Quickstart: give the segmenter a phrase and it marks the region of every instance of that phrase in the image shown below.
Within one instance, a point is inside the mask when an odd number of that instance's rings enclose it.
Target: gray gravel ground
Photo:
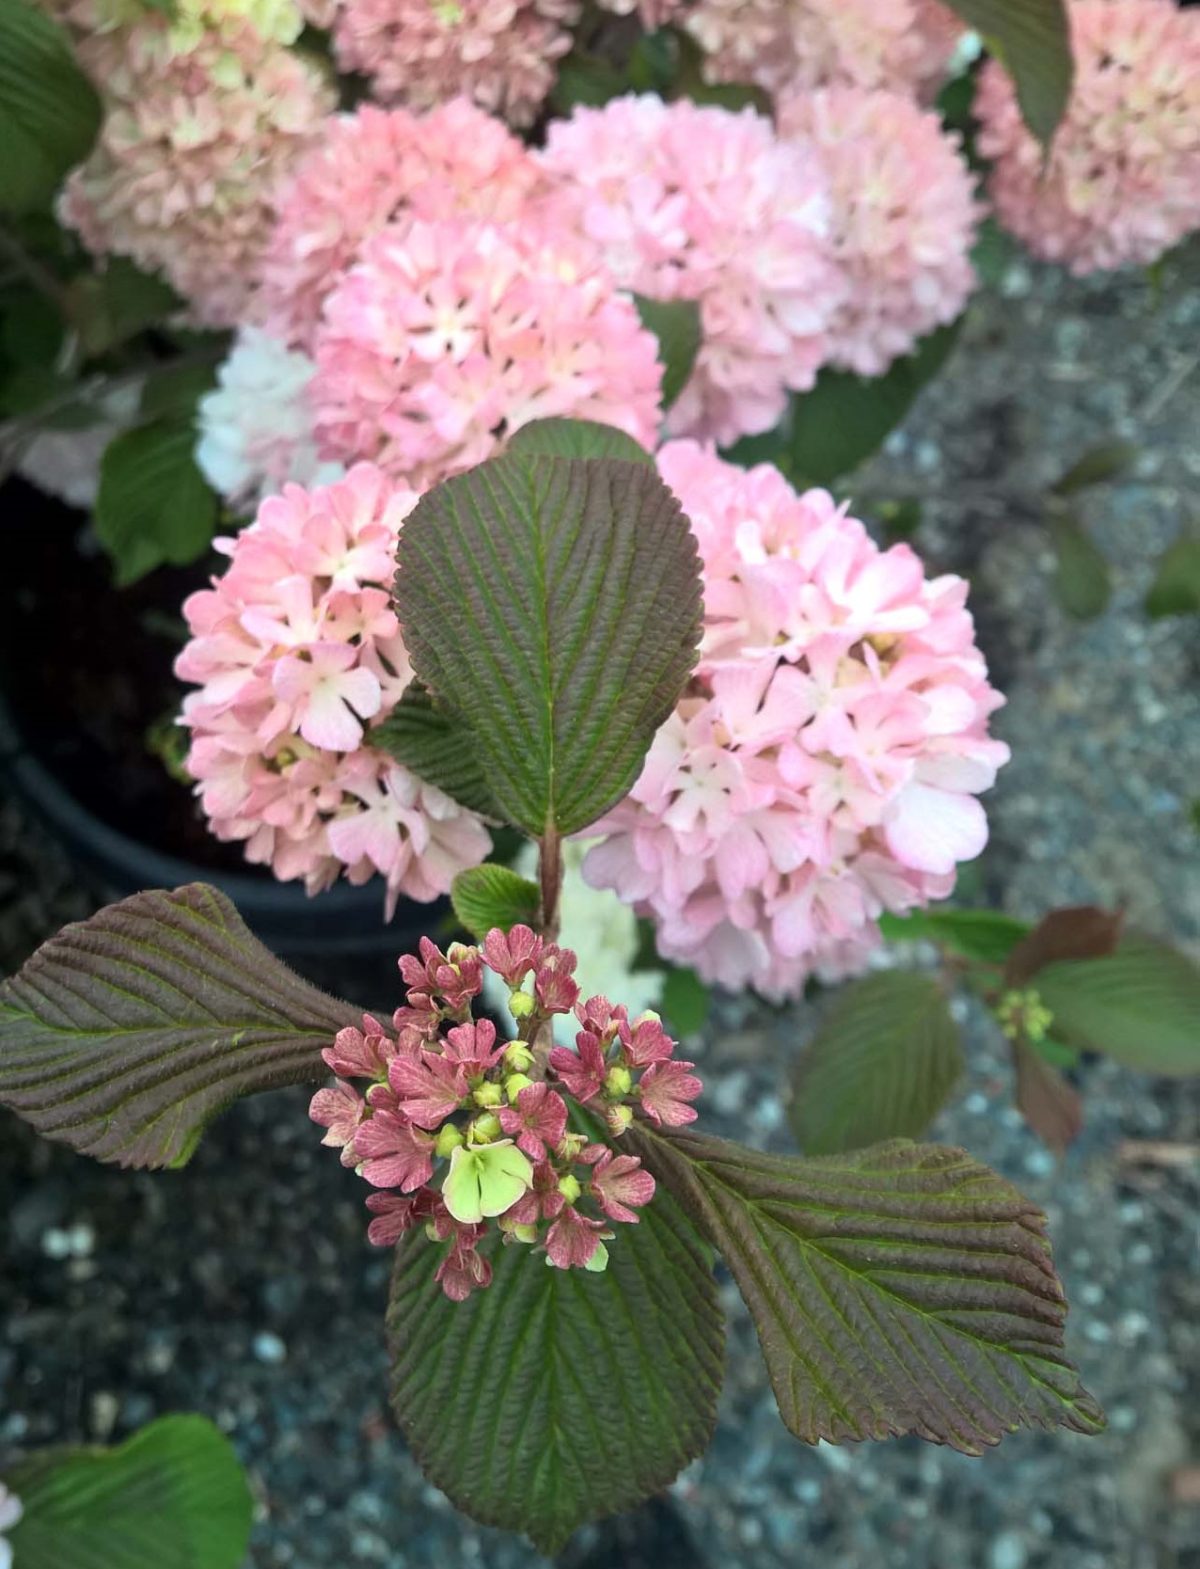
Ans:
[[[985,645],[1010,700],[998,726],[1016,753],[989,803],[995,836],[976,882],[991,897],[1024,916],[1069,899],[1123,902],[1141,924],[1194,942],[1200,934],[1200,837],[1188,814],[1200,787],[1200,639],[1195,622],[1147,623],[1139,608],[1153,558],[1187,514],[1200,465],[1195,423],[1199,300],[1177,293],[1156,307],[1140,282],[1088,286],[1020,266],[980,308],[954,363],[861,483],[864,492],[926,496],[920,546],[936,565],[971,572]],[[0,1147],[0,1234],[8,1237],[0,1288],[0,1447],[121,1435],[163,1409],[200,1408],[228,1429],[251,1468],[261,1507],[252,1556],[256,1569],[365,1565],[520,1568],[543,1562],[513,1539],[469,1526],[424,1481],[386,1420],[381,1332],[387,1263],[363,1243],[360,1184],[314,1143],[297,1093],[242,1104],[213,1130],[186,1171],[155,1176],[111,1172],[38,1142],[6,1117]],[[1045,1206],[1071,1303],[1069,1346],[1111,1419],[1105,1436],[1017,1435],[979,1461],[916,1443],[806,1450],[780,1426],[744,1308],[726,1287],[732,1336],[717,1440],[672,1489],[673,1512],[642,1513],[626,1533],[584,1531],[563,1559],[573,1569],[747,1565],[791,1569],[815,1560],[855,1569],[1200,1569],[1200,1509],[1171,1503],[1169,1479],[1180,1467],[1200,1465],[1200,1167],[1140,1170],[1116,1159],[1123,1138],[1200,1142],[1197,1087],[1151,1081],[1102,1063],[1086,1069],[1087,1131],[1060,1167],[1019,1122],[1002,1044],[980,1015],[963,1010],[970,1043],[970,1078],[934,1133],[988,1161]],[[704,1069],[706,1126],[768,1148],[789,1148],[781,1083],[816,1015],[727,1001],[696,1052]],[[1082,628],[1056,606],[1035,494],[1073,457],[1110,433],[1135,438],[1143,448],[1134,477],[1088,497],[1087,517],[1115,569],[1111,610]],[[54,849],[8,809],[0,813],[0,970],[16,964],[43,935],[90,906]]]

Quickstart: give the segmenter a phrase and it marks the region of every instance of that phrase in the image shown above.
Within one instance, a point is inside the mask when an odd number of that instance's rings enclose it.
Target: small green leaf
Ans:
[[[1154,581],[1148,593],[1145,606],[1147,614],[1155,618],[1200,612],[1200,529],[1194,525],[1176,539],[1159,559]]]
[[[1065,498],[1096,485],[1111,481],[1126,473],[1136,461],[1139,449],[1134,443],[1121,440],[1112,440],[1091,448],[1072,465],[1052,487],[1052,494]]]
[[[446,1249],[432,1245],[420,1230],[403,1240],[398,1250],[387,1321],[392,1360],[392,1404],[420,1466],[457,1506],[479,1521],[526,1533],[549,1556],[585,1521],[633,1506],[664,1487],[707,1446],[713,1430],[723,1362],[723,1325],[707,1250],[669,1195],[661,1194],[611,1245],[605,1273],[553,1269],[522,1245],[496,1246],[492,1236],[480,1246],[495,1270],[491,1285],[460,1304],[447,1300],[433,1274]]]
[[[964,1068],[960,1035],[939,985],[926,974],[886,970],[856,982],[839,991],[800,1060],[793,1087],[792,1121],[799,1141],[807,1155],[828,1155],[861,1148],[889,1138],[923,1135],[945,1102]]]
[[[354,1010],[303,982],[252,936],[225,895],[200,883],[173,890],[142,892],[61,930],[0,986],[0,1104],[13,1110],[45,1137],[104,1161],[138,1167],[175,1167],[186,1163],[211,1118],[243,1094],[324,1079],[326,1072],[320,1054],[340,1028],[358,1021]]]
[[[466,723],[443,706],[436,704],[427,689],[419,682],[413,680],[392,712],[369,732],[370,744],[388,753],[422,779],[440,789],[467,808],[489,819],[499,818],[499,810],[486,781],[473,736]]]
[[[884,914],[879,923],[885,939],[895,941],[928,940],[939,944],[952,953],[971,960],[996,966],[1004,964],[1012,950],[1032,929],[1027,923],[1001,913],[985,910],[936,909],[912,911],[903,916]]]
[[[1107,560],[1085,530],[1081,522],[1072,514],[1054,510],[1049,520],[1056,559],[1055,592],[1061,606],[1070,615],[1080,620],[1093,619],[1105,610],[1111,597],[1111,582]]]
[[[691,375],[701,344],[702,333],[699,306],[695,301],[685,300],[661,301],[634,294],[634,301],[643,326],[656,337],[659,347],[658,357],[663,367],[662,407],[668,410],[679,396]]]
[[[125,587],[161,564],[185,565],[199,558],[211,543],[218,516],[218,501],[194,461],[195,433],[190,420],[164,417],[116,436],[104,453],[95,512],[96,534],[114,562],[116,585]]]
[[[511,453],[566,458],[614,458],[654,465],[654,457],[628,434],[612,426],[586,420],[559,418],[546,418],[521,427],[509,440],[507,450]]]
[[[668,1029],[676,1037],[683,1038],[697,1033],[704,1028],[710,1014],[712,998],[711,990],[691,968],[672,966],[666,973],[661,998],[661,1010]]]
[[[782,1418],[794,1435],[812,1444],[912,1434],[974,1455],[1021,1426],[1096,1432],[1105,1420],[1062,1351],[1066,1304],[1045,1237],[1043,1214],[1010,1184],[960,1150],[899,1142],[820,1160],[773,1156],[686,1131],[667,1136],[636,1126],[623,1137],[723,1255],[753,1316]]]
[[[181,309],[183,303],[171,287],[156,276],[143,272],[125,257],[114,256],[108,259],[103,269],[77,276],[69,286],[70,313],[87,356],[100,355]]]
[[[592,823],[633,785],[656,729],[674,707],[694,662],[700,632],[701,588],[697,546],[678,502],[650,465],[613,459],[567,459],[513,450],[440,485],[424,495],[406,522],[399,541],[396,604],[415,672],[437,701],[465,722],[489,791],[507,821],[538,838],[549,829],[567,835]]]
[[[456,917],[473,936],[482,941],[490,930],[497,927],[506,932],[518,924],[536,926],[539,907],[539,891],[536,885],[508,867],[486,863],[459,873],[454,879],[451,898]]]
[[[955,344],[962,318],[957,322],[938,329],[920,342],[913,353],[898,359],[883,376],[867,379],[841,370],[822,370],[812,391],[792,399],[786,446],[786,469],[793,482],[827,486],[851,473],[878,451],[890,433],[902,422],[922,388],[940,371]]]
[[[1178,950],[1139,937],[1125,940],[1110,957],[1052,963],[1037,973],[1036,988],[1053,1015],[1053,1034],[1083,1049],[1101,1052],[1130,1067],[1162,1075],[1183,1077],[1200,1074],[1200,968]]]
[[[57,24],[27,0],[0,0],[0,211],[21,213],[49,205],[67,173],[87,156],[100,125],[102,110],[97,94],[74,60],[67,35]]]
[[[1066,0],[946,0],[946,4],[973,30],[982,35],[990,51],[999,58],[1013,78],[1021,111],[1030,131],[1045,145],[1049,144],[1069,101],[1074,78]]]
[[[21,1569],[181,1569],[238,1569],[246,1558],[254,1506],[248,1483],[231,1444],[211,1422],[201,1416],[179,1415],[160,1418],[116,1449],[69,1448],[47,1451],[12,1467],[3,1480],[23,1503],[22,1519],[5,1533]]]

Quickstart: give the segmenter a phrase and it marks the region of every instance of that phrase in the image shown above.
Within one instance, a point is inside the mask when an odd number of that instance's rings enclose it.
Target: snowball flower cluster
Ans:
[[[446,1247],[434,1277],[453,1301],[491,1283],[491,1264],[478,1247],[495,1219],[504,1244],[529,1246],[555,1268],[605,1269],[614,1223],[638,1223],[637,1211],[652,1199],[656,1183],[637,1158],[567,1130],[570,1102],[585,1107],[602,1120],[609,1138],[617,1141],[638,1115],[657,1125],[680,1126],[696,1118],[691,1103],[702,1090],[690,1063],[673,1059],[675,1045],[653,1013],[630,1020],[626,1008],[598,995],[582,1001],[575,977],[576,955],[517,924],[507,935],[495,927],[480,948],[453,945],[445,955],[427,938],[399,964],[408,995],[388,1028],[366,1014],[362,1029],[344,1028],[323,1055],[337,1083],[316,1093],[309,1112],[327,1131],[322,1142],[342,1150],[342,1159],[378,1190],[368,1198],[370,1241],[388,1247],[418,1225]],[[486,969],[494,973],[508,991],[517,1036],[506,1043],[488,1019],[472,1019]],[[579,1026],[574,1049],[552,1045],[553,1019],[573,1012]]]
[[[293,0],[174,0],[170,7],[156,7],[152,0],[41,0],[47,9],[83,36],[111,33],[120,28],[134,29],[130,41],[135,50],[154,53],[160,58],[195,48],[207,33],[235,31],[246,24],[260,36],[285,45],[293,43],[301,32],[305,18],[304,9]],[[136,27],[157,12],[162,21],[152,29]]]
[[[1,1483],[0,1486],[0,1532],[4,1532],[19,1524],[24,1512],[21,1500]],[[4,1537],[0,1535],[0,1569],[11,1569],[13,1561],[13,1553],[11,1545]]]
[[[994,162],[989,189],[999,220],[1041,258],[1066,264],[1075,274],[1152,262],[1200,224],[1200,12],[1179,9],[1169,0],[1072,0],[1069,9],[1075,81],[1067,112],[1054,137],[1045,169],[1042,148],[1023,123],[1011,81],[997,61],[983,67],[976,100],[980,151]]]
[[[754,82],[773,94],[805,90],[832,83],[891,88],[914,94],[934,91],[964,30],[960,21],[937,0],[699,0],[684,13],[683,24],[706,53],[705,72],[710,81]]]
[[[959,137],[945,133],[939,117],[900,93],[836,86],[790,97],[778,110],[779,131],[818,149],[831,192],[831,243],[847,292],[828,327],[830,362],[865,376],[881,375],[896,357],[909,352],[920,337],[959,316],[975,282],[970,256],[979,215],[971,174],[959,150]]]
[[[570,28],[581,12],[580,0],[340,0],[333,26],[334,47],[340,69],[360,72],[370,78],[375,96],[382,101],[401,101],[420,109],[463,95],[519,127],[531,124],[554,81],[557,61],[571,50]]]
[[[86,163],[70,177],[62,196],[62,215],[95,255],[123,254],[151,272],[159,270],[189,303],[196,323],[216,327],[235,325],[244,315],[272,220],[272,193],[332,105],[332,92],[314,65],[245,24],[203,31],[193,48],[175,49],[165,17],[153,14],[125,31],[95,37],[80,51],[101,90],[106,113],[97,143]]]
[[[219,387],[200,399],[196,461],[210,483],[233,507],[255,506],[290,482],[327,485],[342,476],[342,465],[321,461],[317,452],[308,389],[315,367],[304,353],[290,350],[277,337],[250,325],[240,330],[230,353],[218,372]]]
[[[447,892],[457,872],[484,859],[491,840],[478,819],[373,746],[369,726],[389,714],[411,679],[411,668],[389,596],[399,529],[418,498],[364,463],[338,483],[309,491],[295,484],[263,503],[252,526],[216,546],[231,558],[225,573],[183,605],[192,636],[175,665],[180,679],[200,685],[184,702],[183,721],[193,734],[187,764],[212,830],[221,840],[244,841],[248,860],[270,866],[279,879],[302,879],[311,893],[329,886],[341,874],[358,884],[378,873],[386,882],[389,913],[401,893],[425,901]]]
[[[1003,700],[989,685],[965,604],[967,583],[951,575],[926,582],[919,559],[903,544],[881,552],[864,528],[821,490],[797,495],[770,466],[739,470],[694,443],[678,441],[659,453],[659,469],[693,522],[705,567],[705,629],[697,680],[655,739],[634,791],[598,825],[607,836],[588,856],[584,871],[594,886],[611,888],[656,922],[660,952],[731,988],[753,985],[771,996],[795,995],[813,971],[829,979],[861,967],[878,937],[876,918],[948,895],[957,862],[977,856],[986,841],[986,817],[975,795],[989,786],[1009,752],[986,734],[988,716]]]
[[[537,225],[501,225],[460,218],[388,227],[363,243],[359,260],[328,298],[314,348],[317,370],[311,388],[321,451],[330,458],[367,457],[405,482],[423,488],[489,458],[507,435],[533,420],[557,416],[585,418],[618,427],[644,445],[653,445],[659,421],[661,372],[655,338],[642,327],[632,302],[619,294],[588,248],[567,238],[547,238]]]
[[[595,245],[619,285],[656,299],[689,299],[699,302],[703,341],[690,381],[669,414],[669,430],[727,442],[771,428],[784,412],[788,391],[809,389],[827,350],[826,329],[844,291],[828,249],[829,206],[825,180],[814,153],[797,142],[781,142],[767,120],[748,109],[737,114],[684,101],[666,104],[653,95],[615,99],[600,109],[578,108],[570,119],[551,124],[542,163],[560,181],[559,213]]]
[[[310,350],[325,298],[356,259],[364,242],[390,224],[473,215],[505,223],[523,217],[544,179],[530,153],[500,123],[461,98],[424,115],[366,105],[353,114],[327,120],[320,140],[301,158],[279,196],[277,221],[263,261],[256,313],[266,326],[290,345]]]

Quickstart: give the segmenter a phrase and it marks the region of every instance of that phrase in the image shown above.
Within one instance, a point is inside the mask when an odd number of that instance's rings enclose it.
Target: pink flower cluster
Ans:
[[[1071,0],[1069,11],[1076,80],[1067,112],[1055,135],[1045,168],[1042,149],[1022,120],[1011,80],[996,60],[983,67],[976,100],[980,151],[994,162],[989,189],[999,220],[1041,258],[1066,264],[1076,274],[1152,262],[1200,224],[1200,14],[1165,0]]]
[[[484,859],[491,839],[478,819],[373,746],[368,727],[392,710],[412,676],[390,595],[398,533],[418,496],[391,484],[378,470],[362,463],[336,484],[309,490],[293,484],[263,503],[252,526],[216,545],[232,558],[225,574],[184,603],[191,638],[176,662],[177,675],[201,688],[185,699],[182,722],[193,732],[187,763],[212,830],[221,840],[244,841],[249,861],[269,865],[280,880],[302,878],[311,893],[328,886],[341,874],[358,884],[378,873],[386,880],[389,913],[401,893],[425,901],[447,892],[457,872]]]
[[[705,72],[709,80],[756,83],[772,93],[802,92],[835,82],[870,88],[883,87],[924,94],[937,87],[964,26],[939,0],[699,0],[684,13],[683,24],[706,53]]]
[[[364,242],[391,224],[475,216],[506,224],[523,218],[545,182],[530,153],[500,123],[461,98],[425,115],[365,105],[355,113],[327,120],[321,141],[301,158],[279,196],[277,221],[263,262],[257,312],[271,331],[294,347],[311,351],[324,300],[358,258]]]
[[[62,215],[95,255],[120,254],[165,277],[190,304],[196,323],[223,328],[242,321],[272,223],[274,190],[332,106],[332,92],[315,66],[241,20],[220,28],[198,27],[195,43],[176,47],[166,16],[151,12],[133,26],[84,40],[80,54],[101,90],[105,113],[99,139],[88,160],[70,178],[62,196]]]
[[[329,296],[315,342],[316,371],[310,389],[320,450],[327,458],[369,457],[398,479],[422,489],[488,458],[513,431],[538,418],[570,415],[619,427],[645,446],[653,446],[659,421],[661,374],[656,341],[641,325],[632,302],[619,294],[588,248],[568,238],[545,237],[537,225],[498,225],[477,219],[461,218],[388,227],[362,244],[360,259]]]
[[[881,375],[896,357],[911,351],[919,337],[959,316],[976,281],[969,256],[981,210],[975,199],[973,179],[959,150],[960,138],[943,130],[940,117],[901,93],[835,86],[792,96],[778,107],[779,132],[818,149],[831,192],[831,245],[847,291],[828,326],[830,362],[865,376]]]
[[[422,1222],[432,1241],[449,1242],[435,1275],[447,1297],[460,1301],[491,1282],[491,1265],[478,1249],[494,1218],[505,1244],[530,1246],[556,1268],[604,1269],[613,1223],[636,1223],[656,1184],[637,1158],[568,1130],[569,1103],[584,1106],[603,1120],[610,1138],[620,1138],[637,1113],[657,1125],[680,1126],[696,1118],[691,1103],[702,1090],[690,1063],[673,1060],[674,1045],[653,1013],[629,1021],[625,1008],[598,996],[582,1001],[573,974],[577,957],[518,924],[507,934],[493,928],[480,948],[454,945],[445,954],[424,938],[418,955],[399,960],[408,995],[388,1029],[368,1014],[361,1029],[345,1028],[323,1055],[338,1082],[314,1096],[309,1115],[328,1130],[323,1138],[378,1191],[368,1197],[370,1241],[387,1247]],[[486,966],[510,988],[517,1037],[505,1043],[489,1020],[471,1017]],[[550,1045],[554,1017],[574,1012],[579,1027],[575,1050]]]
[[[583,108],[550,126],[542,166],[559,181],[558,222],[573,225],[597,248],[619,286],[662,300],[687,299],[699,302],[703,338],[693,375],[669,415],[668,429],[726,442],[771,428],[784,412],[788,391],[809,389],[828,348],[826,329],[845,292],[826,242],[830,215],[826,183],[815,153],[796,142],[780,142],[768,121],[750,110],[739,113],[647,96],[616,99],[600,109]]]
[[[660,952],[731,988],[752,985],[774,997],[797,994],[810,972],[833,978],[861,967],[878,938],[876,919],[948,895],[958,862],[978,855],[986,840],[986,819],[975,794],[989,787],[1009,751],[987,735],[988,716],[1003,700],[989,685],[959,577],[924,578],[919,559],[903,544],[881,552],[861,525],[821,490],[797,495],[774,468],[736,469],[694,443],[677,441],[660,452],[659,469],[691,519],[704,559],[706,627],[697,677],[671,719],[658,732],[637,785],[599,826],[607,836],[586,858],[585,875],[655,919]]]
[[[570,28],[580,15],[580,0],[341,0],[334,17],[333,40],[339,67],[369,76],[377,99],[425,109],[461,94],[519,127],[531,124],[554,81],[557,61],[571,49]]]

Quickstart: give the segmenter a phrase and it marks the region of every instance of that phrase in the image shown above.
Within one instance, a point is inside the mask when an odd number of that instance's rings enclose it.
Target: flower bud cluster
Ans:
[[[659,1126],[680,1126],[696,1118],[691,1103],[702,1090],[691,1063],[673,1060],[675,1045],[652,1012],[630,1020],[626,1009],[599,995],[582,1001],[573,975],[577,956],[518,924],[508,934],[493,928],[481,948],[453,943],[445,954],[428,938],[398,962],[408,995],[387,1026],[365,1014],[362,1028],[347,1027],[323,1055],[337,1082],[315,1094],[309,1115],[326,1129],[324,1140],[377,1191],[368,1198],[370,1241],[386,1247],[420,1224],[436,1243],[449,1243],[435,1275],[447,1296],[458,1301],[491,1282],[491,1264],[479,1247],[494,1220],[505,1244],[531,1246],[553,1267],[604,1270],[614,1223],[633,1223],[654,1194],[655,1182],[636,1156],[617,1153],[606,1140],[620,1138],[638,1114]],[[472,1017],[487,968],[508,986],[515,1037],[503,1041],[490,1019]],[[579,1025],[575,1049],[553,1045],[553,1019],[573,1013]],[[572,1105],[604,1125],[602,1141],[569,1126]]]

